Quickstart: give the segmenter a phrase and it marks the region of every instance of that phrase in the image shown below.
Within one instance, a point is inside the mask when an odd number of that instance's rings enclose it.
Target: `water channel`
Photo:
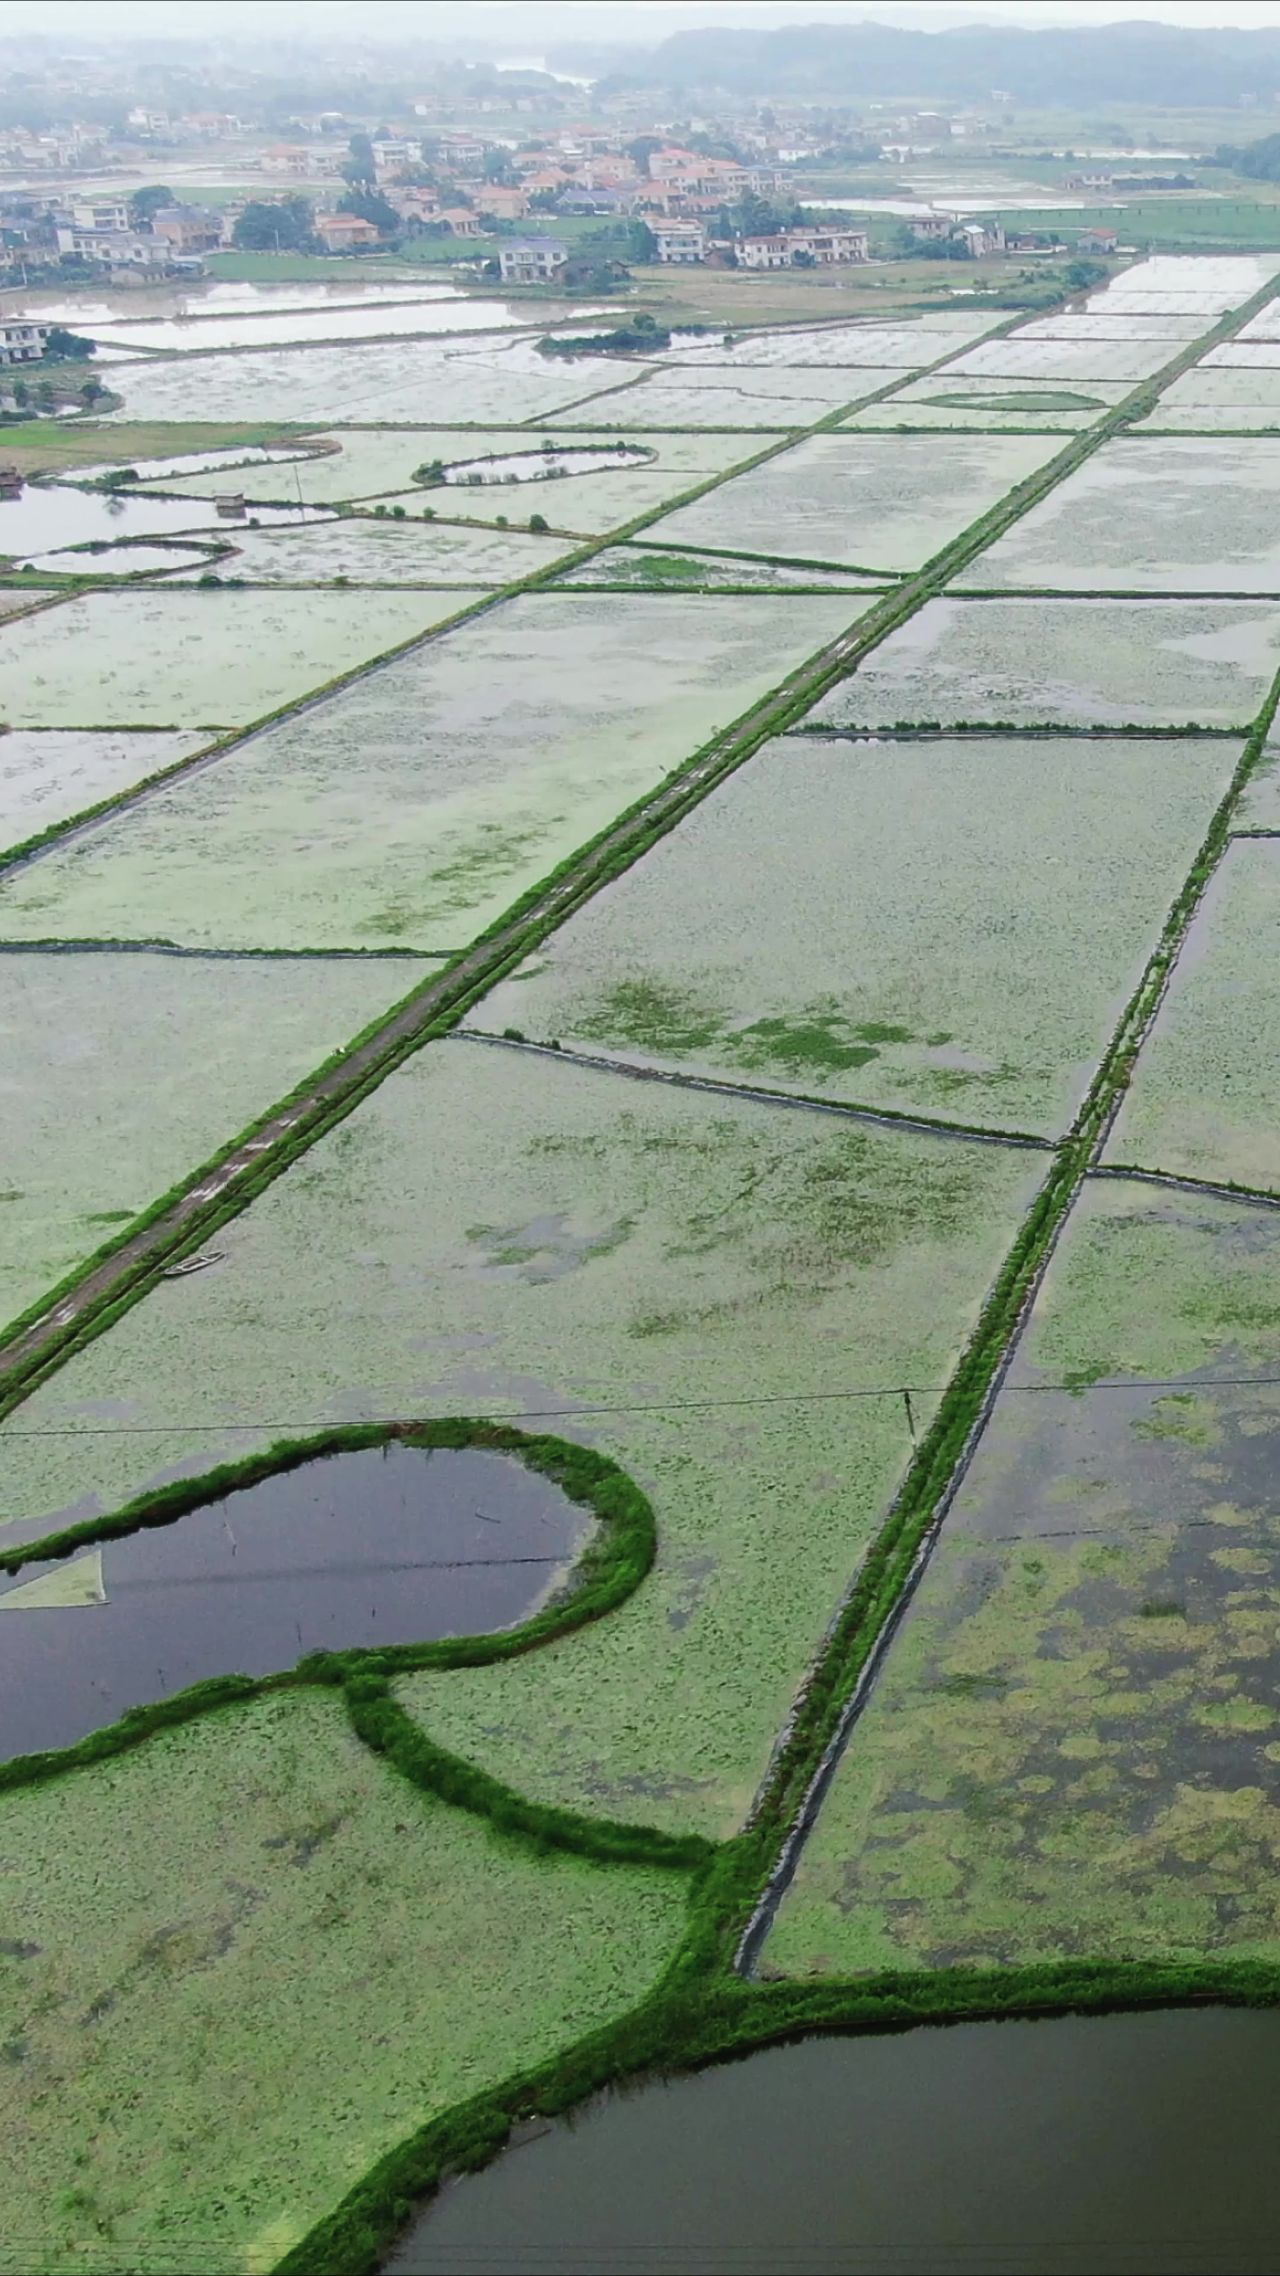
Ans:
[[[388,2276],[532,2276],[665,2276],[677,2270],[712,2276],[1046,2276],[1268,2276],[1280,2265],[1280,2164],[1275,2155],[1275,2093],[1280,2084],[1280,2013],[1200,2008],[1133,2015],[958,2026],[885,2037],[813,2040],[589,2106],[574,2123],[550,2126],[479,2174],[448,2185],[387,2261]]]
[[[424,1449],[395,1445],[326,1456],[204,1505],[177,1520],[0,1576],[0,1758],[70,1744],[135,1705],[164,1697],[217,1673],[274,1673],[316,1649],[384,1646],[509,1627],[528,1615],[565,1576],[591,1525],[588,1512],[510,1454]]]

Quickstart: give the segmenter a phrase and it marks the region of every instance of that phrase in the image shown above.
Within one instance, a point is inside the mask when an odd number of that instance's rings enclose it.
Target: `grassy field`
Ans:
[[[0,938],[160,939],[203,948],[454,948],[470,939],[540,877],[856,617],[856,597],[703,597],[530,594],[358,682],[339,701],[279,723],[209,768],[16,876],[0,898]],[[467,603],[472,594],[271,593],[157,594],[148,603],[157,627],[234,603],[237,623],[269,622],[274,610],[316,639],[340,626],[354,640],[363,608],[384,627],[376,646]],[[653,643],[661,643],[664,671],[652,671]]]
[[[4,1832],[8,2056],[0,2080],[8,2152],[0,2188],[0,2269],[5,2271],[214,2267],[238,2276],[262,2276],[374,2161],[430,2116],[619,2014],[651,1985],[679,1937],[686,1893],[681,1875],[536,1856],[475,1818],[424,1799],[357,1741],[334,1701],[311,1693],[225,1709],[93,1771],[0,1798]]]
[[[415,960],[241,960],[223,963],[142,954],[40,954],[4,956],[0,1035],[12,1075],[0,1092],[0,1142],[6,1167],[6,1205],[0,1216],[0,1325],[24,1311],[202,1159],[208,1158],[416,984],[425,968]]]
[[[299,431],[289,424],[276,421],[251,424],[184,422],[141,422],[126,420],[110,424],[91,421],[61,422],[34,420],[0,429],[0,447],[5,461],[26,475],[65,471],[107,463],[131,465],[140,460],[192,451],[242,445],[258,446]]]
[[[1153,1032],[1144,1049],[1107,1150],[1108,1160],[1273,1190],[1280,1184],[1276,1015],[1271,979],[1274,946],[1280,921],[1280,843],[1273,839],[1241,840],[1231,847],[1208,893]]]
[[[1044,1172],[1039,1154],[852,1125],[835,1118],[646,1084],[458,1039],[424,1051],[221,1235],[227,1269],[163,1287],[68,1367],[5,1433],[3,1512],[28,1518],[89,1496],[108,1508],[147,1483],[268,1444],[276,1429],[225,1431],[225,1417],[554,1412],[555,1429],[613,1455],[651,1496],[658,1525],[658,1562],[643,1587],[605,1620],[515,1662],[412,1679],[404,1691],[435,1737],[537,1799],[682,1830],[730,1833],[740,1824],[800,1675],[911,1454],[911,1423],[896,1385],[942,1383],[1017,1222]],[[85,1435],[72,1422],[105,1395],[129,1432]],[[833,1400],[813,1395],[854,1385],[886,1395]],[[915,1405],[916,1428],[933,1407],[927,1390]]]
[[[1236,743],[1078,741],[1067,745],[991,737],[853,743],[792,735],[773,742],[624,877],[615,881],[469,1015],[470,1022],[500,1033],[508,1027],[636,1062],[1002,1129],[1058,1135],[1066,1125],[1237,759]]]

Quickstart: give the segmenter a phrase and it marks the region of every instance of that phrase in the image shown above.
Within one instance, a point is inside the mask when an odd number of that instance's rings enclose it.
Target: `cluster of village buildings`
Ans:
[[[643,222],[650,235],[634,256],[677,267],[703,263],[766,270],[867,262],[871,253],[866,229],[837,221],[781,226],[779,211],[794,210],[795,162],[816,152],[802,115],[730,121],[736,158],[713,156],[625,121],[540,116],[537,129],[497,132],[440,119],[438,104],[415,103],[408,123],[372,136],[371,180],[382,214],[345,210],[351,122],[333,112],[295,120],[295,141],[266,143],[250,121],[215,110],[174,118],[138,105],[128,113],[127,132],[151,155],[161,181],[170,152],[207,153],[219,144],[235,146],[235,173],[256,186],[236,201],[214,207],[176,199],[139,226],[125,192],[48,198],[31,184],[34,172],[110,172],[124,157],[96,128],[70,127],[60,134],[0,133],[0,275],[69,258],[113,279],[200,274],[207,255],[231,244],[243,205],[301,193],[313,210],[315,239],[328,252],[363,252],[386,244],[392,224],[398,237],[426,233],[476,242],[477,257],[495,259],[506,283],[555,283],[571,265],[574,249],[556,234],[558,221],[581,217]],[[878,123],[873,132],[881,158],[900,159],[964,135],[970,122],[928,111]],[[935,210],[908,225],[918,241],[977,258],[1006,248],[1000,225]],[[545,107],[545,91],[523,97],[515,88],[503,97],[507,112]],[[1112,252],[1114,233],[1099,229],[1079,249]],[[25,173],[24,191],[5,195],[2,178],[7,171]],[[1037,238],[1010,238],[1008,250],[1042,249]],[[762,226],[751,228],[753,200]]]

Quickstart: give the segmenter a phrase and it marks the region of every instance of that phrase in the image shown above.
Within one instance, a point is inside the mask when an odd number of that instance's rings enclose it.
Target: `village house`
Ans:
[[[1082,231],[1077,240],[1077,248],[1079,252],[1086,254],[1114,255],[1118,246],[1118,237],[1116,231],[1095,227]]]
[[[394,190],[388,201],[401,220],[410,223],[424,223],[438,219],[441,212],[439,192],[434,187],[410,185]]]
[[[548,237],[515,242],[500,249],[498,258],[502,282],[527,285],[554,282],[568,262],[568,250],[562,242]]]
[[[73,201],[69,209],[69,220],[78,227],[88,230],[128,231],[130,225],[128,203],[126,199],[101,199],[89,201]]]
[[[792,247],[793,264],[796,253],[807,252],[816,265],[838,265],[867,262],[869,258],[869,239],[866,231],[850,228],[796,227],[785,233]]]
[[[165,268],[169,259],[169,250],[162,240],[125,229],[82,227],[72,222],[59,222],[56,231],[57,248],[60,253],[122,271]]]
[[[480,237],[483,233],[481,220],[475,212],[468,208],[443,207],[434,217],[436,221],[444,226],[451,235],[461,238]]]
[[[529,199],[524,187],[490,184],[475,191],[477,211],[483,216],[506,221],[514,221],[525,217],[529,210]]]
[[[706,235],[701,223],[688,220],[655,220],[651,226],[656,245],[657,260],[665,265],[687,265],[702,262],[706,252]]]
[[[37,361],[44,355],[50,326],[16,320],[0,320],[0,364],[7,365]]]
[[[222,241],[222,214],[215,210],[181,204],[156,210],[151,217],[152,235],[168,244],[175,256],[196,255],[218,248]]]
[[[342,212],[315,216],[315,232],[328,252],[352,252],[377,247],[381,241],[380,233],[375,225],[358,216]]]
[[[792,259],[790,242],[785,232],[744,237],[736,240],[734,248],[738,262],[743,267],[754,270],[772,270],[790,267]]]
[[[750,269],[771,270],[795,266],[799,256],[801,266],[809,262],[822,266],[866,262],[869,258],[868,233],[856,229],[798,226],[778,233],[748,236],[735,240],[734,249],[739,265]]]

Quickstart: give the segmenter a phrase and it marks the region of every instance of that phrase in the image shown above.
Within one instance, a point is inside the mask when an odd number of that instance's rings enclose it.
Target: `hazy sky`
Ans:
[[[177,37],[235,33],[243,37],[335,34],[373,39],[422,38],[444,45],[489,46],[522,58],[563,40],[653,42],[678,29],[717,24],[761,28],[818,21],[855,21],[861,18],[938,29],[968,22],[1071,23],[1147,20],[1210,28],[1216,25],[1280,25],[1280,0],[880,0],[675,0],[0,0],[0,32],[96,38],[124,33]]]

